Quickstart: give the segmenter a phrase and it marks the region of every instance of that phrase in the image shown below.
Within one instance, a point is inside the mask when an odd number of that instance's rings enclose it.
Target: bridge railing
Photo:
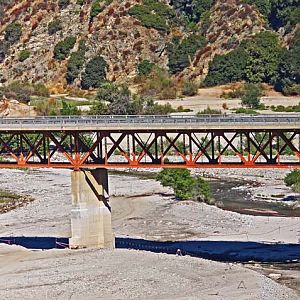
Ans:
[[[14,118],[0,118],[0,124],[39,124],[80,123],[148,123],[201,123],[207,123],[205,122],[216,123],[220,122],[229,123],[227,122],[240,123],[250,122],[259,123],[273,123],[282,122],[287,123],[300,122],[300,114],[296,114],[294,115],[263,115],[259,116],[247,115],[203,115],[199,116],[193,115],[171,115],[167,116],[151,115],[117,115],[119,116],[111,115],[85,116],[46,116],[36,117]]]

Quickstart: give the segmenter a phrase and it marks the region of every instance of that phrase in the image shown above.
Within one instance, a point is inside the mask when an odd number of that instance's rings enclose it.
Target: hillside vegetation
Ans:
[[[268,83],[286,95],[300,95],[300,0],[232,0],[228,1],[208,0],[172,0],[168,1],[142,0],[61,0],[57,1],[23,0],[18,1],[0,0],[0,82],[5,86],[16,81],[32,84],[42,83],[53,88],[90,90],[98,88],[109,82],[138,86],[139,92],[145,96],[157,96],[161,98],[174,98],[180,94],[193,95],[199,86],[212,86],[240,81],[252,83]]]

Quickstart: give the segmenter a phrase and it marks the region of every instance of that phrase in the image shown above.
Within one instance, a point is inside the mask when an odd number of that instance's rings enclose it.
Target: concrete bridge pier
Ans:
[[[114,248],[114,236],[112,232],[111,217],[111,210],[108,201],[108,173],[106,169],[97,169],[93,170],[87,170],[73,171],[71,176],[72,186],[72,200],[71,223],[71,230],[72,236],[69,241],[70,248],[85,248],[89,247],[94,248]]]

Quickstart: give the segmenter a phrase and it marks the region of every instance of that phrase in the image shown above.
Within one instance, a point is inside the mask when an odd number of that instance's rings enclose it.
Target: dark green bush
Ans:
[[[195,34],[191,34],[191,35],[185,38],[181,41],[178,39],[173,39],[172,43],[168,45],[168,49],[169,63],[168,65],[171,73],[174,74],[180,72],[188,66],[193,59],[196,51],[202,48],[206,45],[206,40],[203,36]]]
[[[66,102],[67,101],[62,101],[62,108],[60,110],[60,114],[63,115],[69,116],[80,115],[80,111],[78,110],[77,106],[74,105]]]
[[[76,38],[74,37],[67,37],[62,41],[58,42],[54,49],[54,58],[58,60],[62,60],[66,59],[69,55],[71,50],[72,50],[76,42]]]
[[[110,4],[111,4],[112,0],[94,0],[92,3],[91,11],[90,13],[90,17],[93,18],[95,17],[102,12],[105,8],[107,6]]]
[[[255,5],[262,14],[267,17],[270,15],[272,6],[270,0],[243,0],[243,2],[251,5]]]
[[[22,28],[20,24],[18,23],[10,23],[5,29],[5,41],[10,42],[8,43],[13,44],[20,40],[19,39],[22,35]]]
[[[300,29],[296,33],[289,50],[284,50],[279,64],[278,71],[277,81],[275,86],[277,90],[282,92],[287,95],[300,95],[300,54],[299,56],[300,50]]]
[[[31,54],[29,50],[25,49],[21,51],[19,55],[19,61],[22,62],[29,58]]]
[[[209,72],[204,82],[205,86],[212,86],[245,80],[246,81],[252,83],[258,83],[263,82],[271,84],[275,83],[277,78],[279,62],[281,61],[282,49],[279,43],[278,37],[274,34],[268,31],[257,34],[252,40],[245,41],[236,49],[223,56],[216,56],[209,66]]]
[[[300,179],[300,170],[296,170],[298,169],[294,170],[290,173],[285,176],[284,181],[286,185],[293,188],[294,190],[294,186],[297,190],[299,189]]]
[[[59,31],[63,28],[61,20],[58,18],[56,18],[48,24],[48,34],[51,35],[52,35]]]
[[[246,76],[245,72],[247,61],[247,55],[244,49],[240,47],[240,48],[232,51],[225,55],[221,56],[217,56],[210,62],[209,67],[209,72],[207,76],[204,81],[204,85],[209,87],[219,85],[226,84],[232,82],[237,82],[243,80]]]
[[[106,80],[106,72],[107,64],[103,57],[101,56],[97,56],[89,61],[86,66],[84,72],[82,76],[81,87],[84,89],[95,88],[99,88]]]
[[[70,0],[58,0],[58,5],[60,9],[64,9],[70,4]]]
[[[209,203],[211,203],[212,197],[209,185],[206,181],[199,177],[195,178],[191,176],[190,170],[184,169],[169,169],[165,168],[157,175],[157,179],[163,186],[170,187],[174,190],[176,198],[183,200],[194,200]]]
[[[242,103],[242,105],[252,109],[256,109],[259,108],[260,104],[260,98],[262,95],[262,89],[260,85],[254,84],[246,84],[244,88],[243,96],[241,97]]]
[[[84,41],[81,41],[79,47],[78,51],[72,53],[68,62],[66,77],[68,84],[72,84],[76,78],[78,78],[84,65],[85,60],[85,56],[86,48]]]
[[[0,62],[1,64],[4,60],[9,51],[10,46],[9,42],[5,41],[0,41]]]
[[[176,14],[174,10],[167,5],[161,2],[153,0],[144,0],[143,4],[134,6],[129,10],[129,14],[133,16],[139,20],[142,24],[144,26],[148,28],[153,28],[160,31],[168,31],[171,23],[176,22]]]
[[[164,18],[152,12],[147,6],[141,5],[136,5],[130,9],[129,13],[136,18],[142,23],[142,25],[148,28],[153,28],[160,31],[167,31],[168,27]]]
[[[143,60],[143,61],[139,63],[137,67],[138,75],[143,76],[148,76],[151,72],[152,71],[155,64],[148,60]]]

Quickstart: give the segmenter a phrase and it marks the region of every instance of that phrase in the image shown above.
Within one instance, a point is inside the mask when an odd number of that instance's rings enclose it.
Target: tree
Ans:
[[[54,58],[58,60],[63,60],[67,58],[69,56],[70,52],[73,48],[76,42],[76,38],[72,36],[71,37],[67,37],[63,40],[57,43],[54,49]]]
[[[246,81],[252,83],[259,83],[263,82],[273,84],[276,82],[278,72],[278,68],[283,50],[280,45],[277,35],[268,31],[264,31],[254,36],[251,40],[243,41],[239,47],[225,55],[221,56],[216,56],[209,66],[209,72],[204,82],[205,86],[212,86],[245,80]]]
[[[67,101],[62,101],[62,108],[60,110],[61,115],[65,115],[69,116],[76,115],[80,115],[80,111],[78,110],[77,106],[75,106],[71,104],[66,102]]]
[[[18,23],[12,23],[8,25],[5,30],[5,41],[10,42],[8,43],[13,44],[17,42],[20,38],[22,34],[22,28],[20,24]]]
[[[146,59],[144,60],[140,63],[139,63],[137,67],[138,75],[141,76],[148,76],[151,72],[152,71],[155,64],[150,61]]]
[[[72,53],[68,62],[66,77],[68,84],[72,84],[76,78],[78,78],[82,69],[84,65],[85,59],[86,46],[84,41],[80,41],[78,51]]]
[[[97,101],[91,108],[89,112],[89,115],[108,115],[110,114],[109,109],[106,103],[102,101]]]
[[[270,1],[272,5],[271,13],[269,15],[269,21],[273,29],[277,30],[278,29],[283,26],[288,27],[292,25],[294,25],[300,21],[300,13],[299,0],[270,0]]]
[[[193,13],[194,19],[197,21],[201,20],[202,16],[211,9],[215,2],[215,0],[204,0],[200,1],[198,0],[194,0],[192,1]]]
[[[96,56],[96,57],[90,60],[87,64],[85,68],[85,70],[82,76],[81,87],[84,89],[95,88],[99,88],[106,80],[106,72],[107,64],[103,57],[101,56]]]
[[[258,108],[259,108],[260,104],[260,98],[262,94],[261,92],[261,88],[259,85],[253,84],[246,84],[244,90],[244,94],[241,99],[242,101],[242,105],[246,106],[253,109]]]
[[[48,24],[48,34],[51,35],[52,35],[59,31],[63,29],[62,23],[60,19],[58,18],[56,18]]]
[[[210,62],[209,67],[209,72],[207,76],[204,81],[205,86],[213,86],[235,82],[241,81],[245,79],[246,75],[245,71],[247,63],[247,54],[244,48],[240,47],[222,56],[217,56]]]
[[[107,6],[113,1],[111,0],[94,0],[92,3],[90,15],[91,18],[93,18],[95,17],[102,12],[105,8]]]
[[[277,90],[282,92],[285,94],[300,94],[300,54],[299,56],[300,50],[300,30],[298,30],[295,35],[289,50],[284,50],[279,64],[277,81],[275,86]]]
[[[271,5],[271,1],[269,0],[245,0],[242,2],[244,2],[251,5],[255,5],[262,14],[267,17],[270,15],[272,6]]]
[[[275,34],[269,31],[265,31],[258,34],[250,41],[245,44],[245,50],[247,54],[246,75],[247,82],[258,83],[264,82],[269,83],[274,83],[276,79],[279,62],[282,53],[282,49],[280,46],[278,38]]]
[[[171,73],[175,74],[182,71],[188,66],[189,66],[195,55],[196,51],[202,48],[206,45],[206,40],[203,36],[195,34],[191,34],[191,35],[185,38],[181,42],[179,39],[175,38],[172,43],[168,45],[168,51],[169,61],[168,65]]]

